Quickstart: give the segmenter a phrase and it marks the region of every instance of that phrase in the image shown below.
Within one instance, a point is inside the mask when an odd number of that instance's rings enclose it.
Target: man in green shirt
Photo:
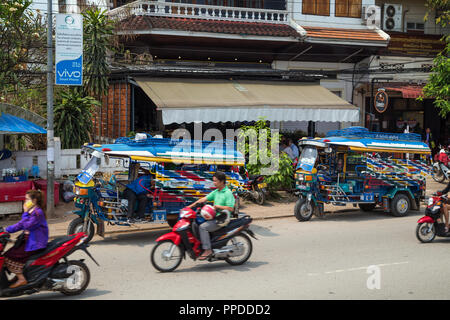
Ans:
[[[193,207],[199,204],[204,203],[207,201],[213,201],[214,207],[217,213],[218,210],[225,211],[233,212],[235,203],[235,199],[230,189],[226,185],[226,177],[223,172],[217,171],[213,176],[213,183],[217,189],[212,192],[205,197],[200,199],[188,206],[189,207]],[[217,223],[215,219],[204,222],[199,227],[200,239],[204,250],[203,254],[199,258],[199,260],[205,260],[208,256],[212,254],[210,237],[208,232],[213,232],[221,228]]]

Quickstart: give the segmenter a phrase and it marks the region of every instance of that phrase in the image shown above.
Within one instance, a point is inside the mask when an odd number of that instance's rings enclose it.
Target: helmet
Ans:
[[[214,219],[216,215],[216,211],[214,207],[210,205],[205,205],[201,210],[201,216],[206,220],[210,220]]]

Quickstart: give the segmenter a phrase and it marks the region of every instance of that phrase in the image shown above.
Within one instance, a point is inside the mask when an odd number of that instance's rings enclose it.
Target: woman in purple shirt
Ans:
[[[14,233],[23,230],[24,236],[24,241],[15,245],[5,253],[5,263],[10,272],[11,272],[17,275],[17,281],[9,287],[14,288],[27,284],[27,281],[23,274],[23,269],[25,264],[29,257],[43,250],[47,245],[49,234],[45,211],[45,204],[41,190],[31,190],[26,192],[26,200],[23,207],[24,211],[21,221],[13,225],[7,227],[5,230],[10,233]]]

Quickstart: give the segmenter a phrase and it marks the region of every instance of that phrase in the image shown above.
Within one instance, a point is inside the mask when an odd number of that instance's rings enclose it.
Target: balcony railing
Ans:
[[[151,16],[176,17],[185,18],[192,18],[216,20],[255,22],[259,22],[279,24],[286,24],[288,20],[288,12],[284,10],[261,9],[237,7],[230,7],[210,5],[202,5],[182,3],[151,1],[139,0],[112,10],[107,13],[113,19],[121,20],[133,15],[140,16],[144,15]]]

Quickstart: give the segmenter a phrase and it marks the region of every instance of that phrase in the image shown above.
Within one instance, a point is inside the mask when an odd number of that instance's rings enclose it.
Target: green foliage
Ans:
[[[278,190],[283,190],[283,189],[287,190],[291,189],[294,182],[294,169],[292,164],[292,160],[288,157],[286,153],[279,153],[279,168],[274,174],[267,176],[265,180],[267,183],[271,191]]]
[[[284,153],[272,154],[272,147],[280,143],[280,135],[278,134],[273,135],[266,121],[262,117],[253,125],[241,126],[238,139],[243,140],[246,136],[245,143],[241,148],[248,161],[246,166],[250,174],[262,174],[262,169],[267,169],[271,167],[271,164],[278,162],[278,170],[267,176],[265,180],[270,191],[281,190],[292,186],[294,173],[291,159]],[[260,145],[260,140],[265,138],[264,133],[266,134],[267,150],[261,150]],[[265,164],[264,158],[270,159],[269,164]],[[249,134],[251,132],[255,132],[256,136]]]
[[[41,15],[30,10],[31,0],[2,0],[0,6],[0,91],[4,91],[11,86],[29,83],[32,79],[36,83],[36,78],[31,73],[35,71],[40,71],[45,63],[45,55],[46,29]]]
[[[103,11],[96,8],[90,8],[82,13],[84,20],[84,33],[83,37],[84,47],[84,83],[83,83],[85,94],[95,97],[100,100],[102,96],[108,94],[108,76],[110,71],[107,61],[107,51],[114,49],[113,41],[114,23],[106,14],[106,10]]]
[[[426,0],[425,5],[426,9],[427,7],[427,12],[424,18],[426,22],[431,14],[437,13],[437,15],[435,19],[435,23],[440,25],[444,28],[450,21],[450,1],[448,0]]]
[[[423,90],[424,97],[434,98],[435,100],[434,105],[440,109],[440,115],[445,118],[449,112],[450,114],[450,58],[447,56],[450,52],[450,43],[447,43],[446,48],[443,52],[439,53],[433,62],[432,72],[430,76],[429,81]],[[422,97],[417,98],[422,101],[423,97]]]
[[[433,61],[433,65],[429,79],[429,81],[423,90],[424,96],[417,99],[421,101],[424,98],[435,98],[434,105],[440,109],[440,115],[445,118],[449,112],[450,114],[450,60],[449,56],[450,52],[450,35],[446,35],[441,40],[446,42],[446,47]],[[450,0],[427,0],[425,4],[428,11],[424,19],[426,21],[431,13],[437,12],[437,16],[435,20],[435,23],[445,27],[450,23]]]
[[[92,106],[100,106],[100,102],[92,97],[84,97],[80,90],[70,89],[69,90],[60,92],[55,101],[54,116],[54,123],[55,135],[61,137],[61,147],[65,149],[78,148],[86,142],[90,141],[89,133],[92,129]]]

